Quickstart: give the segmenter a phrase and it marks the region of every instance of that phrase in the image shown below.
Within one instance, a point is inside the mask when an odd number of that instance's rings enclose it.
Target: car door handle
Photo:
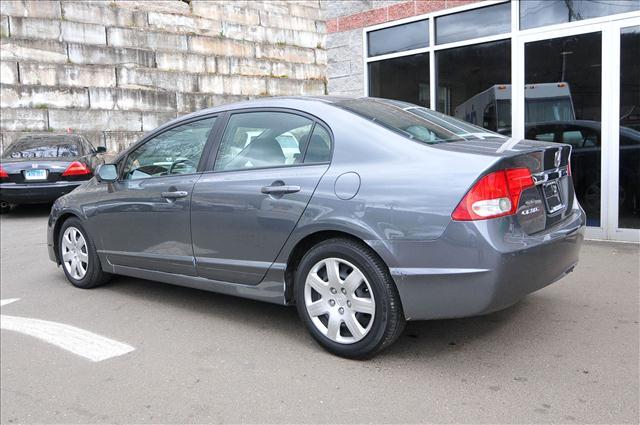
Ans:
[[[301,190],[300,186],[290,185],[272,185],[268,186],[262,187],[261,192],[264,194],[286,194],[299,192]]]
[[[162,192],[161,194],[162,198],[169,199],[175,199],[182,198],[188,196],[188,192],[184,191],[171,191],[167,192]]]

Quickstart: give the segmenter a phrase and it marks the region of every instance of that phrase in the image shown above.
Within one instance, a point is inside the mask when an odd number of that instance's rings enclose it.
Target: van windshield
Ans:
[[[489,138],[506,138],[501,135],[424,107],[400,101],[374,98],[361,98],[338,101],[334,105],[339,107],[378,124],[410,139],[430,144],[468,140],[475,140]]]

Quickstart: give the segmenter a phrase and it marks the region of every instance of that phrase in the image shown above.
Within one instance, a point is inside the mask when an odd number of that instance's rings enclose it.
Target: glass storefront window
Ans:
[[[577,197],[587,214],[587,225],[600,226],[601,172],[601,105],[602,93],[601,86],[602,64],[601,55],[602,49],[600,32],[591,33],[526,43],[525,50],[525,138],[571,144],[573,149],[571,162],[572,174]]]
[[[620,126],[619,149],[619,208],[618,227],[640,229],[640,224],[640,26],[621,29],[620,68]]]
[[[426,53],[373,62],[368,63],[369,81],[369,96],[400,100],[428,107],[430,102],[429,69],[429,54]]]
[[[511,32],[511,21],[510,2],[507,2],[494,5],[457,13],[443,16],[437,17],[435,22],[436,38],[437,44],[441,44]]]
[[[436,52],[437,94],[437,110],[446,114],[454,116],[476,125],[504,134],[511,134],[511,40],[501,40],[495,42],[485,43],[444,50]]]
[[[377,30],[367,33],[368,41],[368,55],[369,57],[421,48],[429,46],[429,25],[428,20],[419,21]]]
[[[520,2],[520,25],[523,30],[542,26],[576,21],[598,17],[640,10],[640,1],[636,0],[527,0]]]

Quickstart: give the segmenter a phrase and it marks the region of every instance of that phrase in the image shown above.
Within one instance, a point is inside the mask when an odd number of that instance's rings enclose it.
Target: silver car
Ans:
[[[586,216],[576,201],[569,168],[570,145],[510,139],[416,105],[375,98],[295,97],[262,99],[208,109],[176,119],[147,134],[113,161],[100,167],[95,177],[55,203],[48,222],[48,252],[74,286],[90,289],[106,282],[113,275],[125,275],[297,307],[302,322],[321,346],[338,355],[355,359],[370,356],[397,340],[408,320],[454,318],[484,314],[508,307],[529,294],[563,277],[577,265]],[[277,138],[283,135],[295,140],[296,149],[283,149]]]

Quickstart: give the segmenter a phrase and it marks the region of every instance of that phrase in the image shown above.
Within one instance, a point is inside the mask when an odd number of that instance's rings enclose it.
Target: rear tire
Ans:
[[[62,225],[58,239],[58,252],[64,273],[71,284],[78,288],[87,289],[93,288],[104,284],[110,279],[111,275],[103,271],[93,242],[84,228],[80,220],[76,218],[69,218]]]
[[[299,316],[315,340],[328,351],[338,356],[356,359],[370,357],[390,345],[400,336],[406,325],[398,292],[386,266],[376,254],[359,242],[344,238],[335,238],[321,242],[309,250],[302,259],[295,273],[295,299]]]

